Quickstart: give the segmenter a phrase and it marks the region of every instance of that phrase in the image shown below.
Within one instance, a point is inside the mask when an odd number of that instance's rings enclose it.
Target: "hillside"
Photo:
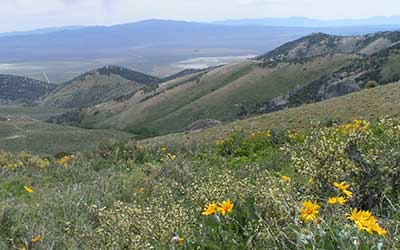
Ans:
[[[257,59],[271,62],[278,61],[293,61],[331,54],[343,53],[344,54],[356,53],[364,55],[370,55],[395,44],[400,41],[400,32],[383,32],[362,36],[337,36],[320,33],[316,33],[285,44],[261,56],[257,57]]]
[[[183,130],[195,121],[203,119],[212,119],[224,121],[231,121],[244,117],[257,108],[258,104],[286,93],[291,90],[305,85],[335,71],[348,64],[354,55],[336,55],[317,58],[303,63],[282,63],[272,67],[266,66],[263,62],[251,60],[228,65],[214,69],[200,72],[161,84],[159,88],[153,92],[141,95],[135,95],[130,98],[106,103],[85,111],[83,122],[83,126],[101,128],[115,128],[129,131],[144,136],[163,134]]]
[[[288,94],[267,102],[263,105],[262,112],[269,112],[288,107],[297,106],[306,103],[310,103],[328,99],[334,97],[343,95],[366,88],[382,85],[392,82],[396,82],[400,80],[400,68],[397,66],[400,65],[400,44],[397,43],[387,48],[381,50],[369,56],[358,58],[348,65],[330,75],[327,75],[307,85],[292,91]],[[369,45],[362,50],[366,50],[371,46]]]
[[[46,123],[33,119],[28,116],[10,116],[0,117],[0,150],[14,152],[28,151],[37,154],[56,154],[60,152],[67,152],[69,153],[82,152],[86,150],[92,149],[102,142],[112,139],[119,139],[119,140],[131,138],[133,135],[124,132],[104,130],[90,130],[73,127],[55,125]]]
[[[42,105],[63,108],[74,108],[78,109],[92,106],[129,94],[134,93],[140,90],[149,91],[157,86],[160,80],[154,77],[117,66],[107,66],[100,69],[91,71],[61,85],[47,96],[42,102]]]
[[[324,122],[328,123],[332,121],[347,122],[358,118],[362,118],[370,120],[375,120],[380,117],[389,116],[396,118],[400,118],[400,83],[387,84],[387,85],[361,91],[343,96],[320,102],[287,109],[242,120],[218,126],[204,130],[174,134],[143,140],[143,143],[149,145],[192,145],[212,143],[219,138],[223,138],[229,133],[236,130],[245,131],[249,133],[258,131],[264,128],[269,128],[276,131],[293,130],[302,130],[308,127],[311,122]]]
[[[0,74],[0,103],[28,104],[32,104],[38,100],[43,96],[47,94],[54,89],[56,85],[50,84],[29,78],[11,75],[6,75]]]
[[[198,71],[185,71],[160,85],[146,91],[124,91],[117,94],[112,98],[105,98],[83,105],[62,107],[88,107],[82,110],[71,112],[54,121],[90,128],[116,129],[132,132],[142,138],[166,134],[186,130],[190,124],[200,120],[209,119],[225,122],[229,122],[262,113],[272,112],[287,107],[292,107],[324,100],[390,82],[394,82],[400,79],[400,70],[396,66],[398,62],[400,32],[384,32],[369,35],[345,37],[322,34],[313,34],[282,46],[254,60],[250,60]],[[87,100],[92,98],[83,94],[77,97]],[[81,101],[74,99],[73,103],[77,105]],[[73,88],[70,95],[75,95]],[[78,82],[77,86],[84,86]]]

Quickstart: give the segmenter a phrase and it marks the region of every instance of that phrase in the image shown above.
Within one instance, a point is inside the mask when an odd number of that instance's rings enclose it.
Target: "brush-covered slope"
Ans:
[[[283,46],[271,52],[261,60],[250,60],[203,71],[164,83],[152,93],[139,93],[125,97],[116,101],[101,104],[81,114],[83,126],[101,128],[115,128],[132,132],[144,136],[151,136],[185,130],[189,125],[198,120],[211,119],[227,122],[239,119],[262,112],[271,112],[289,106],[296,106],[306,103],[315,102],[361,90],[368,86],[368,81],[375,79],[377,68],[385,72],[381,83],[394,81],[400,68],[396,68],[396,57],[392,58],[395,53],[400,37],[400,32],[386,32],[363,36],[341,37],[322,34],[313,34]],[[266,58],[275,58],[276,54],[280,59],[270,60]],[[291,57],[280,57],[282,53]],[[301,52],[303,47],[308,49]],[[297,51],[292,56],[292,51]]]
[[[386,116],[390,116],[396,118],[400,118],[400,83],[394,83],[370,89],[366,89],[358,92],[320,102],[287,109],[246,119],[239,121],[218,126],[204,130],[168,135],[149,139],[142,141],[144,144],[153,145],[194,145],[198,143],[214,143],[216,139],[223,138],[226,134],[236,130],[243,130],[250,133],[261,130],[270,129],[279,131],[296,130],[301,130],[308,127],[312,121],[328,123],[332,121],[345,122],[360,118],[372,120]]]
[[[6,75],[0,74],[0,103],[32,104],[33,103],[46,94],[55,88],[55,85],[24,77],[17,76],[13,75]]]
[[[398,42],[400,39],[400,32],[382,32],[369,35],[361,36],[335,36],[322,33],[316,33],[285,44],[278,48],[258,57],[259,60],[270,61],[289,61],[305,59],[329,54],[344,53],[357,53],[365,55],[369,55],[391,46]]]
[[[142,89],[147,91],[153,89],[160,81],[159,79],[154,77],[117,66],[106,66],[106,67],[89,72],[61,85],[42,101],[43,104],[49,106],[53,106],[61,108],[78,108],[88,107],[114,99],[126,94],[135,92]]]
[[[268,101],[262,109],[265,111],[273,111],[287,107],[297,106],[306,103],[310,103],[328,99],[334,97],[340,96],[363,89],[398,81],[400,80],[400,44],[398,43],[371,55],[356,59],[352,63],[330,75],[326,75],[320,79],[293,91],[287,95],[281,96],[273,100]]]
[[[101,128],[117,128],[148,136],[158,134],[163,134],[183,130],[195,121],[203,119],[214,119],[224,121],[231,121],[244,117],[257,108],[258,104],[310,83],[345,66],[353,59],[353,55],[334,55],[332,56],[321,57],[302,63],[280,63],[274,66],[270,66],[258,61],[247,61],[217,68],[209,71],[205,71],[174,80],[163,84],[154,92],[140,96],[136,95],[122,102],[116,102],[97,107],[95,111],[91,110],[83,121]]]
[[[130,134],[118,131],[104,130],[91,130],[79,128],[45,123],[31,118],[27,116],[8,116],[7,118],[3,117],[0,117],[0,150],[3,150],[13,152],[28,151],[39,154],[55,154],[61,152],[66,152],[73,153],[90,149],[95,147],[101,142],[112,139],[127,139],[133,136]]]

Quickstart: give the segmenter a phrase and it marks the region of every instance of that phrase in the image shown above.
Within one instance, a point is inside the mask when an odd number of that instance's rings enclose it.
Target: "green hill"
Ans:
[[[157,78],[127,69],[116,66],[105,66],[107,67],[91,71],[61,85],[51,93],[42,101],[42,105],[63,108],[74,108],[78,109],[86,107],[90,107],[122,96],[127,94],[134,93],[140,90],[148,91],[156,87],[160,80]]]
[[[43,82],[25,77],[20,77],[20,76],[0,74],[0,103],[26,104],[31,104],[39,100],[43,96],[47,94],[54,89],[56,85]]]
[[[27,116],[9,116],[8,118],[0,117],[0,150],[12,152],[28,151],[37,154],[55,154],[61,152],[75,153],[76,152],[88,150],[94,148],[101,142],[113,139],[127,139],[132,137],[132,135],[127,133],[115,131],[103,130],[89,130],[80,128],[65,126],[61,126],[42,122],[31,118]]]
[[[317,33],[284,45],[254,60],[250,60],[193,73],[164,83],[152,92],[137,92],[131,95],[125,95],[82,111],[79,116],[82,120],[80,126],[100,128],[112,128],[132,132],[142,137],[161,135],[184,130],[191,124],[199,120],[208,119],[230,122],[257,114],[275,111],[280,109],[323,100],[357,91],[369,86],[371,81],[377,81],[376,85],[397,81],[397,75],[400,71],[397,66],[397,43],[400,39],[400,32],[383,32],[364,36],[333,36]]]
[[[216,139],[225,137],[229,133],[235,130],[243,130],[249,133],[268,128],[279,131],[294,130],[301,130],[308,127],[311,121],[315,121],[328,122],[332,121],[347,122],[359,118],[363,118],[373,120],[384,116],[388,116],[400,118],[400,83],[393,83],[387,85],[361,91],[344,96],[320,102],[287,109],[267,114],[257,116],[239,121],[218,126],[204,130],[174,134],[149,139],[142,141],[146,144],[165,145],[192,145],[208,143],[213,143]]]

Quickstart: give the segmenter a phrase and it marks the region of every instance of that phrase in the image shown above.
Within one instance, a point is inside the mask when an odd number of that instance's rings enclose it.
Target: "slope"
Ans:
[[[49,92],[54,89],[56,85],[50,84],[29,78],[12,75],[0,75],[0,103],[30,104],[35,102],[41,97],[45,95]]]
[[[116,66],[107,66],[103,68],[91,71],[61,85],[43,100],[42,104],[46,106],[53,106],[61,108],[78,108],[88,107],[114,99],[126,94],[132,93],[145,88],[149,90],[156,87],[160,80],[154,77]]]
[[[361,118],[372,120],[387,116],[400,118],[400,83],[393,83],[370,89],[366,89],[358,92],[324,101],[283,110],[246,119],[239,121],[218,126],[204,130],[174,134],[143,140],[142,143],[146,145],[192,145],[208,143],[213,143],[217,138],[222,138],[227,134],[236,130],[243,130],[250,133],[260,130],[271,129],[276,131],[297,130],[301,130],[308,127],[312,121],[319,122],[324,122],[339,121],[346,122]]]

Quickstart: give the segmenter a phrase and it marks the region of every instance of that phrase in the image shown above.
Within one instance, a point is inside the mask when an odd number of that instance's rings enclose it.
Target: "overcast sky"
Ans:
[[[0,7],[0,32],[23,30],[55,26],[80,25],[109,25],[153,18],[195,21],[206,21],[245,18],[281,17],[300,16],[323,19],[364,18],[375,16],[387,16],[400,15],[400,0],[394,0],[275,0],[1,0]]]

